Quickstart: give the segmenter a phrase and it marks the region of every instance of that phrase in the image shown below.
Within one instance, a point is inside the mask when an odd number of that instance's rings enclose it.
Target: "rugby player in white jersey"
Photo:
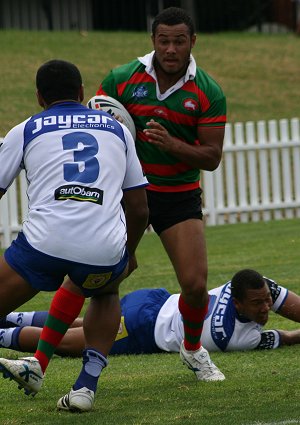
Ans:
[[[300,322],[300,296],[279,285],[273,280],[263,276],[254,270],[244,269],[235,274],[232,280],[223,285],[209,291],[210,298],[209,309],[205,319],[203,333],[203,344],[211,351],[231,351],[261,349],[275,349],[283,345],[292,345],[300,343],[300,329],[290,331],[274,329],[263,329],[267,323],[269,310],[296,322]],[[179,294],[172,295],[162,287],[157,289],[142,289],[130,293],[121,299],[122,317],[117,338],[109,354],[128,354],[155,353],[163,351],[172,352],[179,352],[183,334],[183,327],[182,318],[178,308],[178,300]],[[26,352],[34,352],[46,317],[47,311],[41,312],[13,312],[0,322],[0,346]],[[65,356],[80,357],[84,346],[84,336],[82,328],[82,319],[78,318],[66,334],[58,348],[56,353]]]
[[[21,232],[0,259],[0,316],[6,315],[33,297],[40,291],[57,291],[49,312],[49,321],[34,357],[17,360],[0,359],[0,367],[4,377],[12,378],[29,394],[34,394],[40,389],[45,369],[52,354],[51,346],[56,344],[80,312],[86,296],[91,298],[84,319],[85,348],[83,354],[83,366],[78,379],[58,407],[68,410],[89,411],[93,406],[94,396],[101,371],[107,364],[107,357],[118,331],[120,320],[120,307],[118,289],[120,282],[137,267],[135,252],[148,221],[148,209],[145,191],[147,183],[135,151],[134,141],[128,129],[105,112],[92,110],[81,104],[84,96],[81,76],[77,67],[69,62],[58,60],[52,60],[39,67],[36,76],[37,100],[43,111],[29,118],[12,129],[4,139],[0,149],[0,198],[4,194],[21,169],[25,169],[28,185],[29,211]]]

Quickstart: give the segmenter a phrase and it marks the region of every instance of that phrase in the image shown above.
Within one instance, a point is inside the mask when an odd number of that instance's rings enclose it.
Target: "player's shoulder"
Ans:
[[[227,292],[225,293],[229,295],[227,296],[231,296],[231,281],[227,281],[226,283],[217,287],[215,287],[209,290],[209,294],[212,295],[219,295],[224,292]]]
[[[288,289],[280,285],[272,279],[269,278],[265,276],[263,276],[270,290],[271,295],[273,303],[272,309],[273,311],[277,311],[284,303],[288,294]]]
[[[125,64],[123,64],[115,68],[111,71],[117,81],[119,79],[123,81],[123,80],[127,79],[136,72],[140,71],[145,69],[145,65],[144,65],[137,59],[135,59]]]
[[[9,130],[8,132],[2,141],[3,146],[5,144],[16,136],[19,136],[23,134],[24,133],[24,129],[26,125],[30,120],[33,117],[28,117],[28,118],[20,123],[19,123]]]
[[[197,66],[196,69],[196,78],[198,78],[207,84],[209,84],[213,83],[217,84],[216,79],[209,73],[205,70],[199,66]]]
[[[197,65],[196,70],[195,81],[196,85],[204,91],[209,93],[212,92],[218,93],[223,96],[223,91],[221,87],[214,77],[212,76],[207,72],[203,69]]]
[[[279,285],[276,281],[265,276],[263,276],[265,281],[269,288],[271,293],[272,298],[277,298],[280,292],[283,287]]]

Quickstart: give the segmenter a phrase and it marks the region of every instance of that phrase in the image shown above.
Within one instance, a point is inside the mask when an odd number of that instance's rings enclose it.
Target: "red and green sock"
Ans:
[[[40,337],[37,349],[34,355],[34,357],[38,359],[44,374],[50,360],[63,337],[72,323],[78,316],[81,310],[85,300],[85,297],[74,293],[62,287],[55,294],[51,303],[49,312]]]
[[[203,308],[197,308],[189,306],[185,301],[181,295],[180,295],[178,304],[179,310],[182,316],[184,329],[184,346],[186,350],[190,351],[194,351],[198,350],[201,346],[201,337],[203,326],[204,320],[208,310],[208,304]]]

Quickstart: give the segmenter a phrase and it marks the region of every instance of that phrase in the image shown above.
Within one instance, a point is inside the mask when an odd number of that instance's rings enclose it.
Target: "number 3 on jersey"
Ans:
[[[64,164],[64,179],[69,182],[74,181],[84,183],[91,183],[97,180],[100,170],[100,166],[96,156],[99,150],[97,141],[95,137],[85,132],[76,132],[74,133],[70,133],[62,137],[63,150],[73,150],[74,163],[70,163]]]

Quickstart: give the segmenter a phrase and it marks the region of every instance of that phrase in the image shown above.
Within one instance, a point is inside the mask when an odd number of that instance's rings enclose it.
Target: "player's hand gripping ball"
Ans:
[[[90,109],[101,110],[107,112],[111,115],[116,118],[121,117],[120,123],[121,122],[128,128],[131,133],[134,141],[136,137],[136,130],[135,125],[131,116],[123,105],[117,100],[109,96],[101,95],[92,97],[87,103],[87,105]]]

